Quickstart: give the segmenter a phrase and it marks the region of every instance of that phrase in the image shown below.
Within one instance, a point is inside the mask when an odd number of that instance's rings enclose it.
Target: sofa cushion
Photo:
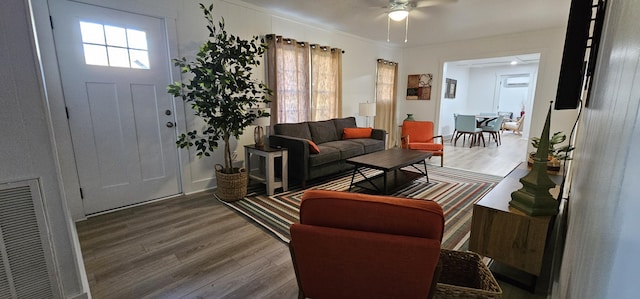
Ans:
[[[436,151],[442,151],[443,149],[443,144],[435,143],[411,143],[407,145],[409,149],[417,150]]]
[[[308,124],[306,122],[302,123],[291,123],[277,124],[273,127],[276,135],[283,135],[300,138],[305,139],[312,139]]]
[[[353,157],[364,154],[364,147],[360,143],[352,142],[349,140],[341,140],[339,141],[335,141],[322,144],[327,147],[331,147],[336,149],[340,151],[340,159],[345,159]]]
[[[349,139],[350,142],[353,142],[361,144],[364,148],[364,152],[366,153],[370,153],[378,151],[381,151],[385,149],[385,145],[383,140],[374,139],[370,138],[363,138],[359,139]]]
[[[345,128],[343,133],[342,135],[342,139],[346,139],[365,138],[371,138],[372,128]]]
[[[331,120],[335,123],[334,124],[336,129],[336,135],[340,138],[341,138],[344,130],[344,128],[353,128],[357,127],[355,117],[347,117],[345,118],[336,118]]]
[[[325,146],[321,144],[322,145],[318,145],[320,152],[317,154],[309,155],[309,167],[313,167],[326,164],[335,162],[341,159],[340,151],[337,148]]]
[[[321,144],[326,142],[338,140],[338,136],[336,132],[335,126],[332,120],[325,121],[321,121],[309,122],[308,123],[312,138],[312,140],[318,144]]]

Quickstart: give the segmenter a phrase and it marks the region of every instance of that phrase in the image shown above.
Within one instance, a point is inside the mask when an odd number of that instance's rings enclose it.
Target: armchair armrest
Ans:
[[[400,137],[401,144],[401,148],[403,148],[408,149],[409,147],[408,145],[410,141],[410,139],[409,135],[404,135]]]
[[[444,137],[442,135],[439,135],[435,136],[431,139],[435,141],[436,138],[439,138],[440,139],[440,143],[443,144],[444,144],[443,139],[444,141]]]
[[[305,139],[283,135],[271,135],[269,138],[269,145],[272,147],[278,147],[287,148],[288,152],[288,160],[289,168],[288,166],[289,177],[301,179],[303,181],[308,180],[309,156],[309,140]]]

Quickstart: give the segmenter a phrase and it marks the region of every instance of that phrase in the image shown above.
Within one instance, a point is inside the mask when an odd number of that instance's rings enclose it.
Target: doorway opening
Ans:
[[[443,80],[438,131],[440,135],[450,137],[455,129],[454,114],[462,114],[477,115],[483,113],[510,113],[512,119],[515,120],[531,111],[533,106],[540,57],[540,53],[519,55],[445,62],[443,68]],[[447,87],[445,83],[455,79],[456,85],[455,95],[445,94]],[[524,118],[522,129],[522,138],[529,138],[529,124],[530,118]]]

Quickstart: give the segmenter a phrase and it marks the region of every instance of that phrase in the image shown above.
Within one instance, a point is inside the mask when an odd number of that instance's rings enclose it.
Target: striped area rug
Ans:
[[[445,232],[442,244],[442,248],[457,250],[466,250],[469,237],[473,204],[479,200],[500,181],[503,177],[481,174],[457,169],[442,167],[429,167],[429,184],[423,176],[411,184],[393,194],[393,196],[423,199],[436,201],[443,207],[445,218]],[[293,222],[298,222],[300,201],[304,190],[298,187],[288,191],[270,196],[265,195],[264,184],[250,186],[248,195],[242,200],[225,204],[251,219],[274,234],[285,242],[289,241],[289,227]],[[313,189],[348,191],[351,179],[351,172],[340,176],[309,184]],[[365,172],[366,176],[374,175],[380,171],[370,170]],[[351,192],[368,192],[365,190],[354,187]],[[356,175],[355,182],[364,179]]]

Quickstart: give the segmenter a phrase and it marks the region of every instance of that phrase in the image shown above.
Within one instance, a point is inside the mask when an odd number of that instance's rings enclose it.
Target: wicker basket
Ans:
[[[467,252],[442,249],[440,256],[442,271],[439,277],[434,298],[442,299],[443,298],[459,299],[466,298],[501,298],[503,292],[494,277],[479,255],[473,252]]]
[[[246,196],[247,192],[248,172],[244,169],[238,169],[238,171],[233,173],[226,173],[222,172],[222,166],[218,164],[215,165],[217,184],[216,195],[219,199],[227,202],[234,201],[242,199]]]

